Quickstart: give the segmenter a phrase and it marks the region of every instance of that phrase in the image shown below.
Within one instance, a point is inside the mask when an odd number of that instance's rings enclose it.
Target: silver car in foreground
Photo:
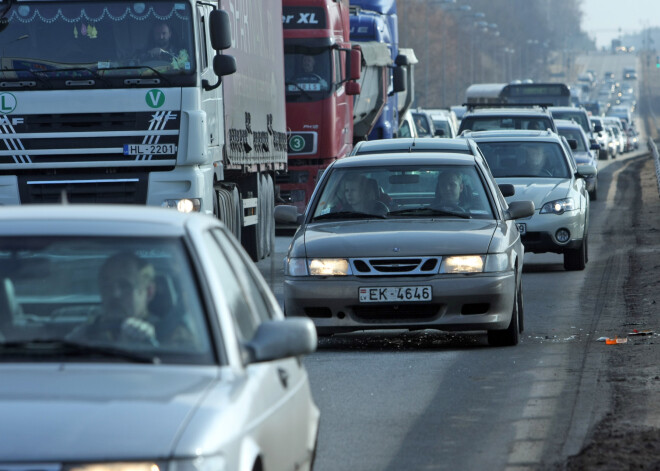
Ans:
[[[516,345],[523,327],[522,282],[523,248],[515,219],[533,214],[532,202],[506,203],[481,155],[450,153],[392,153],[353,156],[334,162],[323,174],[288,251],[285,272],[284,299],[286,317],[311,317],[321,335],[367,329],[435,329],[451,331],[488,330],[488,342],[493,345]],[[295,208],[278,206],[275,217],[295,219]],[[362,189],[362,203],[353,201],[354,188]],[[504,194],[513,194],[511,185],[504,187]]]
[[[320,412],[312,400],[308,377],[299,357],[316,349],[316,333],[312,321],[286,319],[258,271],[218,220],[199,214],[184,214],[163,208],[53,205],[0,208],[0,469],[129,471],[255,470],[310,469],[313,461]]]

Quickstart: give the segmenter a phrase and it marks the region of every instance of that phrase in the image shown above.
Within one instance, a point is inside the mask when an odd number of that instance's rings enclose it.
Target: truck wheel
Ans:
[[[231,194],[233,209],[234,230],[232,232],[237,239],[240,244],[241,241],[241,236],[243,224],[242,216],[243,212],[241,203],[240,194],[237,187],[235,185],[232,190]]]
[[[268,254],[267,244],[268,224],[267,225],[268,217],[268,207],[267,203],[268,199],[267,180],[267,175],[261,174],[259,177],[258,204],[258,216],[259,220],[258,227],[259,254],[260,258],[265,258]]]
[[[237,209],[237,202],[239,202],[238,191],[235,187],[231,189],[223,187],[216,187],[216,200],[214,206],[214,213],[217,218],[221,220],[232,234],[240,239],[240,231],[241,227],[240,220],[240,215]]]

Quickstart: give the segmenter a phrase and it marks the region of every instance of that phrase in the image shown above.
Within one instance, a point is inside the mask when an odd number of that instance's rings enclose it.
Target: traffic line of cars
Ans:
[[[461,123],[462,132],[457,139],[429,138],[405,138],[357,143],[351,156],[331,164],[320,179],[304,214],[298,214],[294,207],[278,206],[275,212],[279,223],[299,224],[288,251],[285,264],[284,303],[285,316],[312,318],[320,335],[374,329],[436,329],[450,331],[487,331],[489,345],[517,345],[525,324],[521,279],[525,252],[562,254],[565,270],[584,270],[588,261],[590,198],[597,198],[597,164],[593,151],[597,146],[576,120],[556,120],[550,110],[543,107],[468,110]]]

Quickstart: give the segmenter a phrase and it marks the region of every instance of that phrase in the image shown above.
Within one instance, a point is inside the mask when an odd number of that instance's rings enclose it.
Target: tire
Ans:
[[[564,266],[565,270],[570,271],[580,271],[585,269],[588,256],[588,241],[585,236],[579,248],[573,249],[569,249],[564,252]]]
[[[590,192],[589,193],[590,201],[596,201],[597,199],[598,192],[597,183],[596,183],[593,190]]]
[[[523,298],[522,281],[519,288],[517,300],[518,304],[518,317],[519,329],[519,333],[524,333],[524,305]]]
[[[492,330],[487,332],[488,342],[490,346],[514,346],[519,343],[520,335],[520,315],[519,306],[522,301],[522,297],[521,293],[522,285],[517,286],[512,310],[511,320],[508,327],[504,330]]]
[[[246,251],[254,262],[257,262],[264,258],[263,251],[264,244],[263,241],[263,229],[261,228],[263,219],[262,188],[261,175],[253,175],[254,180],[251,181],[248,188],[253,191],[256,190],[257,200],[257,210],[258,216],[257,223],[249,226],[244,226],[242,229],[242,244]]]
[[[271,256],[274,252],[275,231],[274,210],[274,187],[273,180],[270,174],[266,175],[264,204],[265,208],[265,217],[264,221],[265,233],[265,257]]]

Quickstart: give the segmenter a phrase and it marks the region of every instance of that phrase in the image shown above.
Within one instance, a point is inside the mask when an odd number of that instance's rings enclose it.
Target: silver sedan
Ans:
[[[285,313],[288,317],[310,317],[321,335],[367,329],[436,329],[454,331],[488,330],[489,343],[496,345],[516,345],[523,327],[522,284],[523,248],[515,219],[533,214],[532,202],[507,203],[481,155],[455,154],[396,153],[353,156],[333,163],[323,175],[291,244],[286,261],[284,293]],[[276,217],[282,222],[295,220],[296,215],[293,207],[276,207]],[[513,193],[513,186],[503,188],[506,195]]]
[[[54,205],[0,208],[0,437],[0,469],[129,471],[312,469],[320,413],[312,398],[307,374],[298,357],[316,349],[316,333],[312,321],[286,319],[258,271],[219,221],[201,214],[184,214],[162,208]]]

